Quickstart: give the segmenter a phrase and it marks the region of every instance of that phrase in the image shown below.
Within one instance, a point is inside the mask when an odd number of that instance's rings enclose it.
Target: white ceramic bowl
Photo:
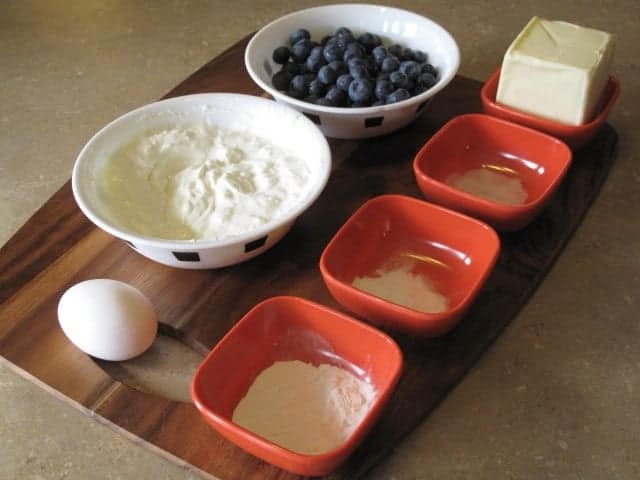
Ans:
[[[178,97],[149,104],[123,115],[100,130],[81,151],[75,163],[72,175],[72,187],[75,200],[82,211],[95,225],[126,242],[139,253],[157,262],[174,267],[197,269],[215,268],[234,264],[250,259],[270,248],[287,233],[297,217],[315,201],[326,185],[331,167],[331,153],[326,139],[315,125],[299,112],[270,100],[248,95],[211,93]],[[304,160],[311,169],[310,179],[305,191],[297,203],[283,216],[276,218],[257,229],[240,235],[213,240],[169,240],[144,236],[120,226],[111,220],[109,210],[100,192],[99,180],[105,166],[115,151],[143,132],[199,121],[231,130],[244,131],[265,139]]]
[[[252,79],[279,102],[285,103],[311,118],[328,137],[350,139],[371,137],[386,134],[405,126],[417,118],[424,110],[431,98],[453,79],[459,67],[460,59],[459,48],[450,34],[437,23],[421,15],[391,7],[362,4],[343,4],[316,7],[298,11],[279,18],[259,30],[250,41],[245,52],[245,66]],[[274,88],[271,82],[272,75],[281,67],[272,60],[273,49],[287,44],[290,33],[299,28],[305,28],[310,32],[312,40],[318,41],[326,35],[333,34],[341,25],[350,28],[356,35],[367,32],[379,35],[385,46],[395,43],[427,53],[428,59],[439,71],[438,82],[429,90],[409,99],[392,104],[374,107],[352,108],[324,107],[292,98]]]

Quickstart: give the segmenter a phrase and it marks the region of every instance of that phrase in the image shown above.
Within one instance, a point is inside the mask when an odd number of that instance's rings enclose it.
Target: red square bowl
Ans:
[[[412,334],[431,337],[445,333],[457,323],[471,304],[495,264],[499,251],[499,238],[493,229],[480,221],[424,201],[401,195],[382,195],[369,200],[354,213],[333,237],[321,255],[320,268],[324,280],[331,294],[340,304],[371,322]]]
[[[613,107],[620,92],[620,86],[616,77],[610,76],[603,92],[596,115],[590,122],[577,126],[570,125],[558,122],[513,109],[498,103],[496,99],[500,75],[500,67],[490,75],[482,88],[480,94],[483,111],[487,114],[529,127],[549,134],[565,142],[575,151],[590,142],[606,120]]]
[[[532,129],[483,114],[466,114],[454,118],[446,124],[423,146],[414,159],[413,165],[416,181],[424,196],[429,200],[480,219],[503,231],[513,231],[523,228],[539,213],[555,191],[564,177],[571,163],[572,153],[566,144],[555,138]],[[465,185],[472,185],[463,187],[455,183],[456,179],[465,179]],[[513,201],[514,190],[519,201]]]
[[[227,439],[248,452],[278,467],[300,475],[317,476],[327,474],[343,462],[363,439],[379,417],[399,378],[402,366],[402,354],[396,343],[385,334],[348,316],[307,300],[295,297],[274,297],[261,302],[248,312],[222,339],[211,351],[198,368],[192,380],[191,393],[194,403],[209,424]],[[330,451],[320,454],[301,454],[278,445],[232,422],[234,410],[259,374],[276,361],[298,360],[316,365],[329,364],[348,370],[357,377],[373,385],[376,395],[371,406],[359,424],[342,444]]]

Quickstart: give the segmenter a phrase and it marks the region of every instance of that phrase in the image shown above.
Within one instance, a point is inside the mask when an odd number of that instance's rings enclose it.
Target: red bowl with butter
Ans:
[[[547,134],[488,115],[478,114],[467,114],[453,118],[431,137],[415,156],[413,166],[416,181],[426,199],[485,221],[500,231],[512,231],[521,229],[533,220],[545,206],[562,181],[571,163],[572,153],[565,143]]]
[[[576,126],[564,124],[516,110],[496,102],[496,98],[500,75],[500,67],[490,75],[482,88],[480,94],[483,111],[487,114],[544,132],[563,141],[574,150],[581,148],[592,140],[607,119],[620,93],[620,86],[618,81],[614,76],[610,76],[603,92],[595,118],[586,124]]]
[[[381,195],[366,202],[343,225],[328,244],[321,255],[320,268],[323,279],[332,296],[346,308],[373,323],[410,334],[426,337],[433,337],[444,334],[456,325],[470,306],[493,268],[499,253],[499,238],[491,227],[475,219],[425,201],[402,195]]]
[[[270,298],[255,306],[217,343],[198,368],[191,382],[191,396],[196,406],[207,422],[225,438],[255,456],[282,469],[304,476],[326,475],[340,465],[365,437],[381,414],[400,376],[402,367],[402,353],[396,343],[382,332],[346,315],[302,298],[282,296]],[[372,386],[375,394],[360,420],[344,440],[335,447],[320,453],[300,453],[268,439],[234,422],[234,412],[261,373],[276,363],[296,361],[315,366],[327,364],[347,371],[360,380]],[[294,429],[298,438],[308,437],[313,429],[309,422],[295,422],[297,406],[288,403],[285,419],[278,424],[278,429],[285,432]],[[266,409],[268,400],[260,396],[260,409]],[[330,414],[325,420],[332,422]]]

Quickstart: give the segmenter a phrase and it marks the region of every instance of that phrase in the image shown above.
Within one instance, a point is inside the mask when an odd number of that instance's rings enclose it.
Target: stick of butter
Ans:
[[[496,98],[497,102],[511,108],[570,125],[580,125],[589,122],[595,114],[602,93],[607,82],[614,48],[613,37],[608,33],[559,21],[550,21],[534,16],[509,47],[504,58]]]

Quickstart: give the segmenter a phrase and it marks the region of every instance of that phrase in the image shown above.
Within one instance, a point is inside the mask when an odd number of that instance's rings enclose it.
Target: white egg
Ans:
[[[69,339],[80,349],[91,356],[110,361],[120,361],[138,356],[151,346],[157,333],[157,317],[153,305],[139,290],[123,282],[107,279],[92,279],[77,284],[68,289],[61,298],[58,305],[58,317],[61,328]]]

